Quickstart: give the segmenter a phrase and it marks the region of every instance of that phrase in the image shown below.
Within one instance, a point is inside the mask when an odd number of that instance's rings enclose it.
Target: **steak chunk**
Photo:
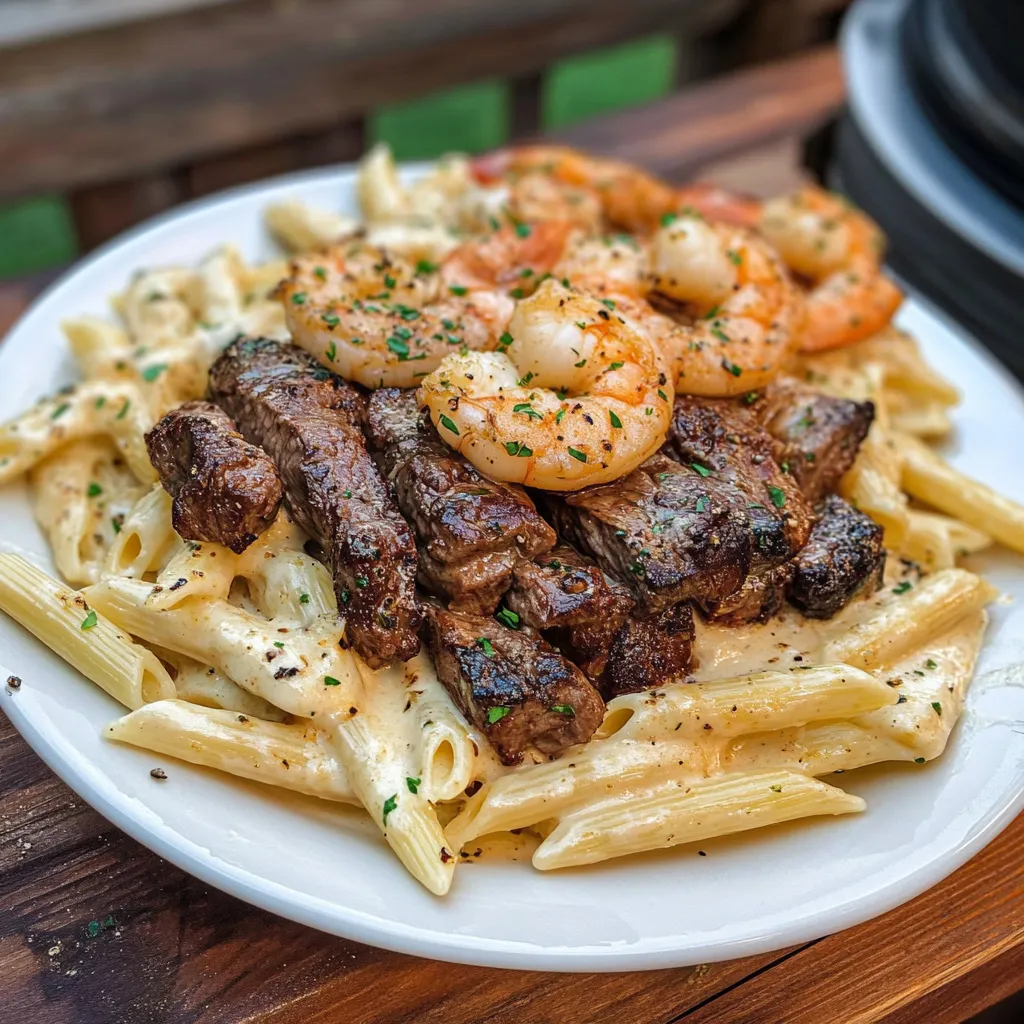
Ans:
[[[603,719],[604,702],[582,672],[529,628],[510,629],[491,618],[458,613],[431,607],[426,609],[428,642],[438,676],[464,715],[486,734],[504,764],[519,764],[527,747],[531,745],[554,757],[568,747],[589,740]]]
[[[730,595],[695,594],[707,614],[732,622],[763,620],[778,612],[789,572],[782,566],[805,544],[813,522],[812,513],[793,477],[783,472],[773,458],[773,441],[747,408],[733,401],[677,396],[664,451],[705,476],[711,502],[728,508],[741,529],[750,550],[742,585]]]
[[[685,600],[707,601],[724,600],[740,588],[751,566],[750,513],[721,498],[721,480],[679,463],[660,451],[624,478],[548,501],[559,535],[593,557],[603,570],[626,586],[641,616],[652,617]]]
[[[851,467],[874,418],[874,405],[871,401],[861,402],[825,395],[792,378],[781,378],[769,386],[762,397],[752,405],[751,410],[772,437],[775,461],[781,466],[786,466],[807,499],[813,504],[834,490],[840,479]]]
[[[407,659],[416,654],[421,613],[415,599],[416,552],[410,529],[391,500],[386,484],[367,450],[360,427],[365,411],[360,393],[295,346],[266,339],[238,339],[221,356],[210,370],[210,396],[235,419],[244,435],[267,450],[281,474],[287,503],[300,526],[322,546],[333,574],[340,612],[346,616],[348,637],[369,666],[378,667],[394,659]]]
[[[172,523],[176,532],[185,540],[216,542],[240,554],[274,522],[282,499],[282,486],[275,465],[265,452],[245,440],[226,413],[210,402],[190,401],[170,410],[145,436],[148,454],[165,490],[172,496]]]
[[[837,613],[860,591],[872,593],[881,586],[886,556],[883,545],[883,530],[865,514],[855,509],[837,495],[829,495],[818,509],[819,517],[807,544],[793,561],[795,572],[788,593],[789,600],[807,616],[813,618],[829,618]]]
[[[564,545],[534,562],[521,561],[516,567],[512,587],[504,601],[528,625],[540,630],[598,686],[606,700],[622,693],[648,689],[684,674],[689,669],[693,642],[693,616],[688,604],[677,605],[650,619],[637,619],[633,614],[635,603],[624,586],[607,578],[596,565]]]
[[[368,432],[372,445],[381,453],[385,473],[399,508],[414,529],[419,553],[419,581],[430,590],[449,599],[451,609],[490,615],[510,583],[514,564],[520,556],[529,558],[549,550],[556,543],[554,531],[537,512],[532,501],[520,487],[489,480],[441,440],[431,422],[420,414],[414,392],[390,388],[374,391],[368,405]]]

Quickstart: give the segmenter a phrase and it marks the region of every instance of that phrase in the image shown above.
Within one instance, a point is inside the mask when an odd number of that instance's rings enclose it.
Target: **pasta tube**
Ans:
[[[236,712],[200,707],[182,700],[170,699],[149,704],[111,723],[105,730],[108,738],[242,777],[308,795],[359,805],[341,766],[331,751],[322,733],[307,723],[284,724],[265,721]]]
[[[56,653],[118,701],[130,708],[137,708],[145,703],[174,696],[174,686],[166,670],[152,652],[135,643],[116,626],[90,606],[84,597],[41,571],[19,556],[0,553],[0,608],[31,632]]]
[[[916,438],[903,434],[897,438],[903,455],[902,486],[914,497],[986,533],[1013,550],[1024,553],[1024,506],[956,470]]]
[[[171,496],[158,484],[139,499],[126,516],[115,538],[107,560],[106,575],[137,578],[160,569],[179,540],[171,525]]]
[[[593,863],[615,857],[697,841],[813,815],[850,813],[865,809],[865,801],[817,780],[784,769],[753,773],[729,774],[688,785],[659,783],[644,791],[619,793],[580,808],[562,819],[535,851],[532,864],[541,871]]]
[[[957,621],[982,608],[997,596],[997,591],[983,579],[963,569],[950,568],[923,578],[893,599],[888,599],[871,614],[856,622],[844,633],[825,642],[822,660],[844,662],[870,671],[895,662],[937,634],[952,627]]]

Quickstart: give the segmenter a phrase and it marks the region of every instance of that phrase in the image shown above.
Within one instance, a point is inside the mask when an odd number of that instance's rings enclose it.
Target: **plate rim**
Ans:
[[[869,895],[745,937],[732,937],[704,943],[696,956],[680,934],[626,945],[610,943],[588,946],[545,946],[523,941],[460,934],[370,914],[338,902],[328,903],[227,861],[163,822],[132,810],[135,799],[117,791],[108,773],[75,762],[86,758],[67,740],[44,735],[10,690],[4,708],[14,727],[46,765],[86,802],[119,829],[188,874],[251,905],[330,934],[393,951],[443,961],[497,968],[582,972],[614,972],[687,966],[697,962],[714,962],[772,951],[860,924],[913,899],[958,869],[1007,827],[1024,808],[1024,785],[1006,789],[979,827],[909,875],[899,875]],[[123,247],[192,214],[265,191],[312,182],[328,183],[350,175],[356,164],[343,164],[280,175],[235,187],[183,204],[149,219],[110,240],[64,272],[35,298],[6,334],[5,339],[21,331],[33,317],[42,313],[59,292]],[[1024,389],[986,348],[929,302],[910,297],[906,302],[949,329],[1024,399]],[[402,164],[403,169],[414,173],[426,163]]]

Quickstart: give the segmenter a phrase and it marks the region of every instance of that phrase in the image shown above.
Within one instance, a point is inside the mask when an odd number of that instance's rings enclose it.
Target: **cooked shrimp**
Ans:
[[[850,345],[876,333],[888,324],[902,300],[902,293],[881,269],[885,237],[869,217],[845,203],[840,197],[811,186],[794,194],[765,202],[759,229],[777,249],[789,267],[812,282],[807,297],[807,317],[799,347],[804,351],[818,351]]]
[[[526,293],[535,277],[549,270],[564,248],[568,225],[543,224],[535,230],[507,227],[480,240],[464,243],[439,265],[422,260],[415,263],[357,239],[322,253],[306,255],[293,262],[291,275],[279,289],[292,339],[339,375],[371,388],[383,386],[412,387],[433,370],[452,349],[484,350],[495,347],[506,330],[516,296]]]
[[[442,438],[491,478],[557,491],[572,490],[623,477],[656,451],[664,439],[671,413],[673,393],[655,346],[636,326],[617,313],[612,300],[599,300],[548,278],[531,297],[519,302],[509,325],[510,341],[501,352],[473,352],[449,356],[421,385],[418,394]]]
[[[790,353],[804,315],[803,299],[772,247],[749,231],[722,224],[713,224],[696,215],[683,215],[660,229],[651,240],[652,283],[656,292],[683,304],[693,321],[668,327],[666,318],[661,318],[662,331],[653,320],[646,325],[675,364],[676,388],[680,393],[728,397],[764,386],[778,371]]]

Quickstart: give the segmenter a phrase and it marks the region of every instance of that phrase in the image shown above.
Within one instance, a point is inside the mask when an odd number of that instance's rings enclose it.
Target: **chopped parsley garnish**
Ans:
[[[155,381],[164,371],[168,369],[168,364],[164,363],[158,363],[147,367],[143,370],[141,375],[144,381],[151,383]]]
[[[514,338],[509,332],[505,331],[501,335],[499,339],[499,345],[504,348],[509,346],[514,342]]]
[[[608,309],[614,311],[616,307],[616,304],[614,300],[604,298],[600,300],[603,305]]]
[[[586,365],[587,360],[588,359],[584,358],[574,364],[574,367],[580,368]]]
[[[389,290],[394,289],[397,283],[395,278],[389,274],[385,274],[383,280],[385,288]]]
[[[409,347],[406,341],[397,336],[390,336],[386,342],[388,349],[397,355],[400,361],[408,360],[409,354]]]
[[[777,793],[781,793],[783,788],[781,784],[770,785],[770,790]]]
[[[550,707],[551,711],[561,714],[567,717],[575,717],[575,710],[572,704],[555,704]]]
[[[81,623],[80,628],[83,631],[91,629],[97,625],[98,617],[95,610],[90,610]]]
[[[621,368],[625,364],[620,361],[615,361],[610,364],[608,368],[609,371],[613,371]]]
[[[740,376],[743,372],[740,366],[723,357],[722,362],[722,366],[724,369],[735,377]]]
[[[325,674],[324,679],[324,686],[339,686],[341,681],[336,678]]]
[[[336,314],[328,313],[322,315],[322,319],[327,326],[332,329],[338,325],[341,319]]]
[[[724,343],[728,343],[730,340],[729,336],[718,326],[712,326],[710,329],[710,333],[719,340]]]
[[[534,454],[532,449],[528,447],[525,443],[517,441],[504,442],[505,451],[511,456],[522,457],[530,457]]]
[[[102,395],[96,398],[93,408],[100,409],[105,405],[107,400],[105,396]]]
[[[479,637],[476,642],[482,650],[485,656],[489,658],[494,656],[494,648],[488,638],[484,637]]]
[[[928,658],[925,663],[927,669],[931,670],[935,670],[938,666],[934,659]]]
[[[710,506],[710,499],[706,496],[701,496],[697,499],[695,508],[698,513],[707,511]]]
[[[904,593],[912,589],[912,582],[905,580],[902,581],[892,588],[892,593],[899,595]]]
[[[416,274],[430,274],[436,272],[438,269],[438,265],[428,260],[422,259],[416,263]]]
[[[487,715],[487,721],[489,725],[493,725],[508,715],[512,710],[506,706],[496,706],[489,709]]]
[[[283,642],[279,641],[274,641],[273,644],[276,648],[282,649],[286,646]]]
[[[356,576],[355,579],[355,584],[358,589],[362,589],[368,586],[368,578],[361,576]]]
[[[113,517],[111,520],[111,526],[113,531],[115,535],[120,533],[122,528],[122,524],[121,520],[117,517]]]
[[[50,415],[51,420],[56,420],[70,409],[70,403],[64,402],[59,405]]]
[[[513,406],[513,413],[522,413],[530,418],[534,418],[540,420],[544,417],[534,409],[530,403],[519,403]]]
[[[515,231],[517,236],[524,239],[530,236],[531,232],[531,228],[527,225],[519,222],[515,227]]]
[[[668,212],[661,215],[660,220],[660,224],[663,226],[668,226],[674,222],[678,218],[678,214],[670,212]]]
[[[555,418],[556,424],[560,424],[567,410],[563,407],[557,413]]]
[[[310,595],[307,593],[302,593],[299,597],[299,602],[304,605],[310,603]]]
[[[667,396],[663,390],[659,389],[657,393],[660,398],[664,401],[668,402]]]
[[[587,454],[570,446],[567,446],[567,450],[569,455],[578,461],[585,463],[587,462]]]
[[[337,348],[335,342],[332,341],[326,350],[326,355],[328,359],[333,362],[335,360],[337,353]]]
[[[517,386],[524,387],[528,385],[535,378],[535,374],[531,372],[527,372],[525,376],[521,378],[517,381]]]
[[[739,266],[742,264],[742,256],[737,252],[733,250],[728,250],[727,255],[728,257],[734,265]]]
[[[307,297],[306,293],[302,292],[297,292],[291,296],[291,302],[296,305],[301,305],[305,304]]]
[[[347,499],[351,499],[353,493],[350,489],[346,489],[343,493],[343,497]]]
[[[416,795],[418,791],[418,788],[421,784],[421,778],[406,777],[406,783],[407,787],[412,794]]]
[[[449,285],[449,291],[456,296],[463,296],[467,294],[468,288],[464,286],[456,285]]]
[[[503,605],[496,614],[495,618],[506,627],[519,630],[520,619],[519,615]]]
[[[443,414],[439,417],[441,425],[453,433],[458,436],[460,433],[458,426],[446,415]]]
[[[709,469],[698,463],[691,463],[689,467],[701,476],[705,478],[709,476],[711,471]]]
[[[936,701],[930,703],[933,710],[938,716],[942,716],[942,706],[940,702]]]
[[[914,759],[914,762],[920,764],[925,763],[926,759],[926,758],[922,757],[918,757]]]
[[[786,503],[786,497],[784,492],[781,488],[771,485],[768,490],[772,503],[778,508],[784,507]]]
[[[388,815],[394,811],[397,805],[398,794],[397,793],[385,799],[382,809],[382,823],[386,825]]]
[[[611,426],[616,429],[622,429],[622,423],[620,419],[613,410],[609,410],[609,415]]]
[[[313,272],[316,277],[322,281],[326,280],[327,273],[325,267],[319,266],[314,268]]]
[[[90,498],[94,498],[102,494],[102,486],[96,482],[90,482],[87,489],[87,496]]]

